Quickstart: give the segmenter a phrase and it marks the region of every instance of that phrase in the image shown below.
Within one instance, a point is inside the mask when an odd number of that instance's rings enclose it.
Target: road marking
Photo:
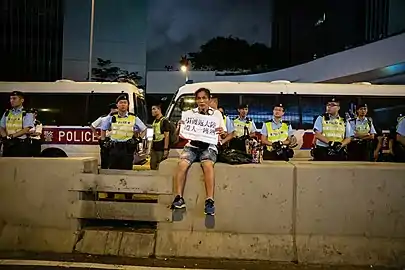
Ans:
[[[122,270],[149,270],[164,269],[177,270],[192,269],[190,268],[181,268],[159,267],[151,267],[137,266],[123,265],[109,264],[89,263],[73,262],[55,261],[33,260],[15,260],[7,259],[5,260],[0,260],[0,265],[28,266],[61,267],[66,267],[66,268],[70,267],[92,269],[99,269]],[[197,269],[193,268],[194,270],[199,270]],[[204,269],[199,269],[200,270]]]

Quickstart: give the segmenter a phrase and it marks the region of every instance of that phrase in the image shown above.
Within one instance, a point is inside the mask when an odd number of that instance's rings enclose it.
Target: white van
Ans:
[[[38,120],[42,122],[44,126],[43,131],[44,143],[42,146],[42,155],[48,157],[92,157],[99,158],[99,148],[97,140],[92,133],[88,125],[100,116],[109,113],[108,105],[114,102],[120,94],[127,94],[130,104],[129,111],[135,113],[146,125],[148,114],[145,99],[142,91],[132,84],[111,82],[76,82],[63,80],[55,82],[0,82],[0,109],[4,110],[9,108],[9,97],[11,92],[17,90],[23,92],[25,96],[24,108],[35,108],[39,110]],[[153,134],[148,134],[149,138]]]
[[[360,99],[369,105],[369,114],[373,119],[375,126],[383,130],[387,130],[391,127],[396,125],[398,115],[405,113],[405,85],[374,85],[366,83],[349,84],[297,83],[291,83],[287,81],[265,82],[221,82],[206,82],[183,85],[176,93],[165,115],[172,121],[177,122],[181,117],[181,112],[195,107],[194,92],[200,88],[208,88],[214,96],[219,99],[219,105],[225,108],[226,113],[232,118],[237,116],[237,106],[243,103],[249,104],[249,115],[255,122],[257,128],[261,129],[263,122],[271,119],[273,106],[278,103],[282,103],[286,109],[284,119],[291,123],[298,141],[297,149],[311,149],[313,140],[313,127],[314,119],[325,112],[326,101],[332,97],[339,98],[341,105],[340,115],[353,114],[355,103]],[[180,149],[184,144],[184,140],[176,146]]]

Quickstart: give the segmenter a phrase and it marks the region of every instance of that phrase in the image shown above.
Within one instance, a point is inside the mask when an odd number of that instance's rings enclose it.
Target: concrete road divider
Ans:
[[[178,159],[170,159],[163,162],[158,171],[133,171],[97,170],[97,159],[79,159],[69,158],[57,159],[1,158],[0,207],[0,250],[18,250],[58,252],[76,252],[107,255],[139,257],[157,256],[162,257],[194,257],[284,261],[331,264],[351,264],[401,266],[405,265],[405,164],[311,162],[307,161],[275,162],[233,166],[219,163],[215,165],[216,183],[215,195],[216,213],[214,217],[204,215],[205,187],[200,164],[193,164],[188,173],[185,195],[187,210],[172,212],[167,208],[174,196],[172,179],[177,167]],[[92,228],[85,225],[92,221],[137,222],[150,226],[141,230],[135,229],[111,230],[111,225]],[[96,195],[101,192],[119,193],[125,195],[131,194],[138,201],[101,201]]]

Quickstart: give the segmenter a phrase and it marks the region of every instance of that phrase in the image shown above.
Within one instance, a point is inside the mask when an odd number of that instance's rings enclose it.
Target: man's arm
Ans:
[[[1,119],[0,122],[0,133],[1,137],[5,137],[7,136],[6,127],[6,119],[5,114],[3,114]]]
[[[11,136],[15,138],[17,138],[23,135],[28,134],[31,128],[34,127],[34,117],[32,113],[26,113],[26,114],[23,118],[23,128],[17,132],[13,134],[8,134]]]
[[[147,128],[145,124],[144,124],[137,116],[135,120],[134,131],[134,135],[137,137],[143,138],[145,137],[147,132]]]
[[[272,144],[268,139],[268,132],[267,127],[265,122],[264,122],[262,127],[261,134],[261,141],[263,145],[271,146]]]
[[[255,137],[256,135],[257,129],[254,121],[252,119],[251,122],[251,130],[249,134],[250,137]]]
[[[225,138],[222,139],[221,143],[224,144],[233,139],[235,132],[234,134],[235,129],[234,126],[233,121],[230,120],[229,117],[226,116],[226,126],[227,132]]]
[[[170,137],[170,124],[168,120],[166,119],[164,119],[163,122],[164,141],[164,150],[168,150],[169,149]]]
[[[397,135],[396,136],[396,140],[401,144],[404,146],[405,146],[405,119],[402,119],[398,124],[396,131]]]
[[[351,142],[353,137],[354,137],[355,134],[353,129],[351,125],[347,123],[345,133],[345,138],[342,142],[342,147],[346,146]]]
[[[329,140],[323,135],[322,134],[323,130],[322,121],[322,117],[320,116],[319,115],[314,124],[314,128],[313,129],[315,133],[315,138],[327,144],[329,143]]]
[[[113,117],[109,116],[107,117],[102,121],[101,126],[101,133],[100,138],[101,140],[105,140],[106,136],[106,131],[110,129],[111,127],[111,118]]]

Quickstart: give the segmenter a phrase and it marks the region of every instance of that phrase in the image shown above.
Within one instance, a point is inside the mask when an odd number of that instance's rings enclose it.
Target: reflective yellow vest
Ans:
[[[267,137],[268,141],[272,143],[274,142],[281,141],[285,141],[288,137],[288,131],[289,127],[287,123],[282,123],[280,128],[276,129],[273,129],[272,126],[272,121],[268,121],[265,123],[267,130]],[[267,146],[268,151],[272,151],[272,147],[271,146]]]
[[[252,123],[250,120],[249,123],[244,122],[240,120],[238,119],[240,118],[236,118],[235,120],[234,118],[235,135],[236,137],[240,137],[244,136],[244,128],[247,127],[249,131],[249,134],[252,127]]]
[[[398,129],[400,123],[404,120],[405,122],[404,118],[405,120],[405,116],[401,116],[403,117],[399,117],[397,123],[396,129]]]
[[[134,127],[136,119],[136,116],[132,114],[128,114],[128,116],[126,117],[118,117],[118,114],[115,114],[111,117],[115,117],[116,121],[111,123],[111,139],[117,141],[125,141],[129,140],[133,137],[134,133]]]
[[[343,118],[339,117],[336,119],[325,120],[327,119],[323,115],[322,120],[322,135],[326,137],[329,141],[337,142],[341,142],[344,140],[345,136],[346,127],[345,126],[345,121]]]
[[[361,123],[356,120],[358,119],[354,119],[353,122],[355,126],[355,129],[354,129],[357,134],[361,134],[360,135],[369,133],[371,129],[371,119],[370,121],[367,117],[365,120],[366,120],[365,123]]]
[[[7,116],[6,117],[6,128],[7,134],[13,134],[23,129],[23,118],[25,113],[26,112],[22,111],[17,114],[14,114],[10,111],[9,111]]]
[[[153,134],[153,141],[156,142],[162,141],[165,138],[163,133],[161,131],[161,121],[162,121],[166,118],[162,117],[157,121],[155,119],[152,125],[154,133]]]

